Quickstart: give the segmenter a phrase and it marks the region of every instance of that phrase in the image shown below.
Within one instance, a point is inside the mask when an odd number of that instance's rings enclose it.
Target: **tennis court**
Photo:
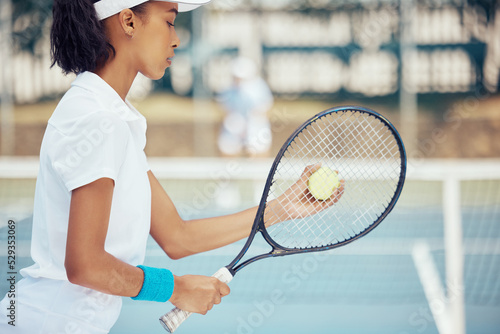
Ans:
[[[185,220],[232,213],[258,204],[273,158],[293,130],[317,112],[340,105],[361,105],[377,111],[393,123],[402,136],[409,160],[407,179],[400,198],[391,214],[371,233],[356,242],[331,251],[260,260],[238,273],[230,284],[231,294],[205,316],[194,314],[176,333],[239,334],[267,333],[426,334],[500,334],[500,4],[496,1],[455,0],[429,1],[403,0],[352,0],[324,1],[302,0],[263,1],[213,0],[210,4],[177,16],[175,26],[181,41],[172,66],[161,80],[152,81],[139,74],[127,97],[148,121],[146,153],[150,166]],[[30,249],[33,203],[41,140],[52,112],[75,77],[63,75],[57,66],[51,68],[49,28],[52,22],[52,0],[1,0],[0,5],[0,236],[0,297],[11,288],[10,276],[20,279],[19,269],[31,265]],[[264,158],[224,158],[218,138],[226,120],[219,96],[233,84],[233,65],[239,56],[250,59],[272,92],[274,103],[269,110],[270,148]],[[174,262],[149,238],[145,265],[170,269],[176,274],[210,275],[233,259],[245,241]],[[165,333],[158,320],[172,305],[123,299],[123,310],[111,334]],[[243,260],[269,250],[259,235]],[[9,268],[8,236],[15,236],[15,265]],[[100,305],[92,304],[81,309],[88,317],[99,312]],[[18,322],[27,321],[22,314],[15,314]],[[449,330],[449,323],[456,323],[456,331]]]
[[[330,252],[285,257],[259,261],[240,272],[230,284],[233,292],[205,316],[194,315],[179,329],[178,333],[303,333],[439,333],[430,307],[439,313],[445,301],[427,301],[412,253],[417,241],[427,242],[449,299],[460,294],[461,288],[446,280],[444,235],[443,184],[445,175],[459,175],[465,170],[475,169],[478,173],[465,175],[460,180],[464,259],[464,296],[467,333],[499,333],[500,283],[498,279],[500,268],[500,162],[424,162],[410,170],[407,182],[397,206],[380,227],[359,241]],[[257,204],[271,160],[197,159],[152,159],[151,166],[185,218],[195,218],[229,213]],[[29,254],[31,210],[37,161],[33,159],[4,160],[0,182],[0,213],[3,224],[8,218],[16,220],[18,268],[31,264]],[[195,274],[210,275],[233,258],[242,243],[176,261],[169,260],[151,239],[148,245],[146,265],[171,268],[177,274]],[[170,304],[139,302],[124,298],[123,311],[112,333],[160,333],[164,331],[157,318],[171,308]],[[264,242],[253,244],[250,253],[256,255],[267,249]],[[7,237],[6,226],[1,226],[0,237],[3,241]],[[2,281],[0,287],[2,295],[8,288],[7,281]],[[2,249],[0,261],[6,262],[6,250]]]

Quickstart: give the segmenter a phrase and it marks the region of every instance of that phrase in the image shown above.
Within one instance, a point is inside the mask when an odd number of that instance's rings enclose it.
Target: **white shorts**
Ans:
[[[0,303],[0,334],[17,334],[21,333],[32,334],[97,334],[108,333],[118,318],[122,303],[121,297],[101,293],[97,291],[72,284],[67,281],[27,277],[17,282],[15,292],[16,298],[9,298],[8,293]],[[11,300],[15,300],[15,311],[11,306]],[[14,320],[15,326],[8,324]]]

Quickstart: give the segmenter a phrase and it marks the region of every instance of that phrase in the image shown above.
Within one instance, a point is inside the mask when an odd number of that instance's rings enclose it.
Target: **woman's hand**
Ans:
[[[308,181],[310,176],[322,166],[319,163],[305,168],[299,180],[288,189],[280,196],[276,199],[271,201],[267,204],[266,211],[264,219],[266,227],[283,221],[310,216],[319,212],[331,206],[339,201],[344,191],[344,180],[340,180],[340,185],[327,200],[318,200],[313,197],[308,188]]]
[[[205,314],[212,308],[214,304],[218,304],[221,302],[221,298],[229,294],[230,290],[227,284],[214,277],[201,276],[197,275],[186,275],[182,276],[174,276],[174,291],[169,301],[176,306],[176,307],[185,311],[203,314]]]

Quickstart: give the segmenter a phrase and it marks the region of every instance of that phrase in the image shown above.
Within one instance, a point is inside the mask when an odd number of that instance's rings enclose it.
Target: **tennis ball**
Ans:
[[[340,183],[337,172],[333,171],[327,167],[321,167],[311,175],[308,181],[308,187],[311,194],[318,200],[327,200],[334,193],[335,189],[339,187]]]

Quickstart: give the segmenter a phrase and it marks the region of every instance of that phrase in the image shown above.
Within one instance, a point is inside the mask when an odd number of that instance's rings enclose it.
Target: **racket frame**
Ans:
[[[240,252],[230,264],[226,266],[230,273],[234,276],[237,272],[251,263],[264,258],[311,252],[325,251],[346,245],[364,236],[377,227],[380,223],[392,210],[399,198],[403,187],[406,175],[407,160],[406,151],[400,135],[393,125],[382,115],[368,108],[357,106],[341,106],[343,107],[331,108],[317,114],[309,119],[305,122],[291,134],[276,156],[269,172],[251,232],[245,244]],[[272,184],[272,180],[275,172],[282,158],[292,141],[305,129],[317,119],[329,114],[349,111],[355,111],[367,114],[380,120],[391,132],[396,139],[401,158],[401,171],[395,193],[384,212],[377,219],[377,220],[360,233],[350,238],[338,243],[325,246],[306,248],[290,248],[284,247],[276,243],[268,234],[263,219],[266,207],[268,193]],[[248,250],[257,232],[260,232],[265,240],[272,248],[270,252],[256,256],[239,263]]]

